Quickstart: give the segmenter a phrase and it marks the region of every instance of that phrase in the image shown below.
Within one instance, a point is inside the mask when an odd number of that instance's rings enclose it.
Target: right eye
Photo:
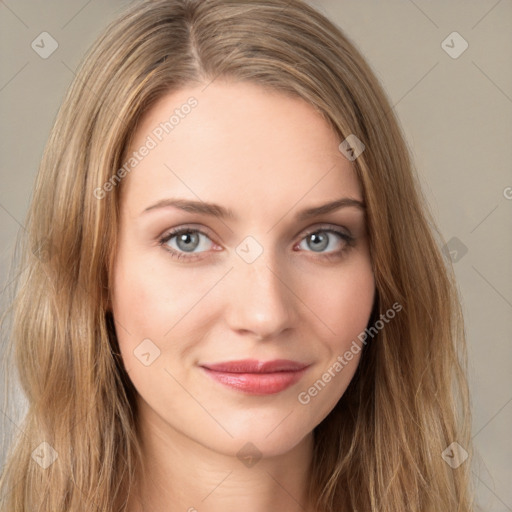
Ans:
[[[171,256],[179,259],[186,258],[196,259],[198,256],[186,256],[189,254],[195,254],[199,252],[204,252],[208,250],[208,242],[202,240],[203,237],[213,243],[205,232],[194,228],[177,228],[167,233],[159,239],[159,245],[163,246],[165,250],[169,252]],[[196,251],[197,248],[203,248],[203,250]],[[171,245],[167,243],[171,241]]]

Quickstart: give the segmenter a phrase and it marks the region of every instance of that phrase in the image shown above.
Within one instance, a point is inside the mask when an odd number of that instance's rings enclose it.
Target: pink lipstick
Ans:
[[[207,375],[218,382],[228,387],[250,394],[262,395],[273,394],[280,392],[298,382],[305,372],[309,365],[289,360],[260,361],[247,359],[247,360],[232,361],[200,365]]]

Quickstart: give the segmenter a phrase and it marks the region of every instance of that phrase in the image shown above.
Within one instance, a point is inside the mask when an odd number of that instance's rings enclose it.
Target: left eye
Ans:
[[[337,253],[343,251],[343,243],[341,249],[336,250],[336,248],[332,246],[331,242],[334,234],[339,239],[350,245],[353,240],[352,237],[342,232],[331,229],[322,229],[308,233],[301,242],[301,245],[306,243],[306,246],[314,252],[322,252]],[[331,251],[323,251],[330,246],[331,247]]]

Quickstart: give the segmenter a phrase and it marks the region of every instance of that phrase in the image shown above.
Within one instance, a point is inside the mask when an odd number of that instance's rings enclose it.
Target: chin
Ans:
[[[233,437],[227,435],[217,435],[204,440],[204,444],[215,451],[239,458],[245,455],[268,458],[282,455],[288,453],[303,441],[313,431],[314,425],[310,425],[307,421],[300,422],[296,417],[297,413],[291,407],[288,411],[284,410],[278,415],[272,415],[263,421],[253,417],[226,424],[225,427]]]

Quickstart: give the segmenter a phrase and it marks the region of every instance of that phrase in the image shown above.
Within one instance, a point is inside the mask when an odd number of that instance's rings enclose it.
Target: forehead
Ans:
[[[216,81],[207,86],[185,88],[165,95],[146,112],[135,132],[125,161],[133,164],[123,183],[123,196],[130,209],[139,211],[153,201],[176,196],[225,204],[234,210],[266,207],[267,213],[279,207],[289,207],[303,198],[309,204],[344,195],[361,200],[361,189],[352,165],[337,149],[341,141],[324,118],[307,101],[263,88],[255,84]]]

